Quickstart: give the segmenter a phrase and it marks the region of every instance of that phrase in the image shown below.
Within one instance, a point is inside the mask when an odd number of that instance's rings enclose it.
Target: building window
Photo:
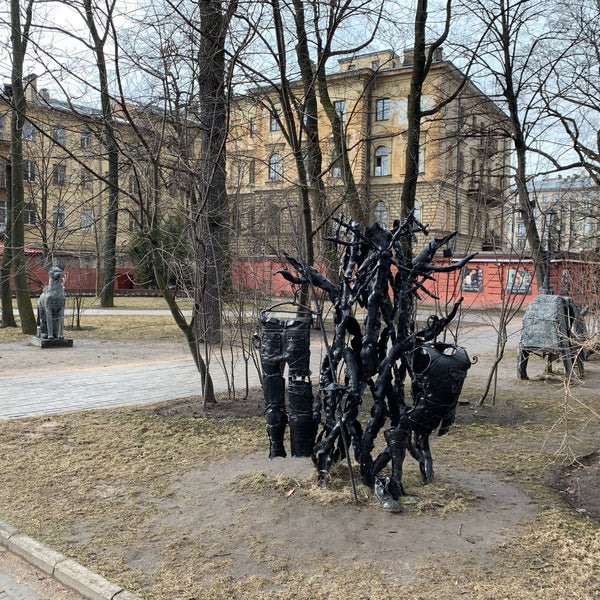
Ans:
[[[87,190],[91,190],[93,186],[92,179],[92,174],[88,169],[82,168],[80,172],[80,183],[82,188]]]
[[[413,212],[415,220],[420,221],[421,219],[421,206],[418,200],[414,200],[414,212]]]
[[[520,236],[525,236],[526,234],[526,228],[524,223],[518,223],[517,226],[517,235]]]
[[[7,171],[8,161],[4,159],[0,158],[0,189],[6,189],[7,185]]]
[[[53,227],[57,229],[66,227],[66,211],[64,207],[53,207],[52,217]]]
[[[94,225],[94,218],[93,209],[81,209],[80,224],[81,229],[86,230],[93,229]]]
[[[81,149],[89,150],[92,146],[92,134],[90,131],[86,130],[81,130],[80,135],[80,145]]]
[[[137,195],[139,192],[138,178],[134,175],[130,175],[129,178],[128,183],[128,187],[129,193],[133,195]]]
[[[380,61],[379,60],[375,60],[371,62],[371,67],[374,71],[378,70],[380,65]]]
[[[129,222],[128,226],[130,234],[131,233],[137,233],[142,230],[141,229],[139,221],[134,214],[130,211],[129,214]]]
[[[53,126],[52,133],[52,137],[54,141],[58,144],[63,146],[65,145],[66,135],[65,128],[61,126]]]
[[[331,176],[334,178],[341,178],[342,174],[342,161],[337,152],[333,152],[332,161]]]
[[[380,201],[376,205],[374,211],[374,220],[380,225],[384,228],[387,228],[388,218],[388,211],[387,207],[385,203]]]
[[[389,120],[390,116],[390,98],[385,98],[376,100],[376,121],[380,121]]]
[[[256,164],[254,160],[251,160],[248,164],[248,181],[249,185],[254,185],[256,180]]]
[[[29,182],[34,182],[36,179],[36,170],[35,163],[30,160],[23,160],[23,173],[24,181]]]
[[[252,118],[249,122],[249,136],[251,137],[255,137],[256,133],[256,119]]]
[[[24,206],[23,215],[24,225],[32,226],[37,224],[37,213],[35,204],[31,203],[26,203]]]
[[[4,140],[8,140],[10,136],[9,136],[6,125],[7,125],[6,118],[4,115],[0,115],[0,139]]]
[[[388,149],[384,146],[379,146],[375,151],[375,155],[374,176],[378,177],[385,176],[389,174],[388,156]]]
[[[334,105],[334,109],[338,117],[343,124],[346,120],[346,101],[344,100],[338,100],[333,103]]]
[[[282,159],[281,155],[275,153],[270,156],[269,161],[269,181],[281,181],[283,177],[282,174]]]
[[[7,214],[7,205],[6,201],[0,201],[0,231],[5,231],[6,226]]]
[[[29,121],[25,121],[23,128],[23,139],[27,141],[31,141],[35,140],[36,136],[36,131],[34,125]]]
[[[232,230],[237,234],[241,233],[242,225],[242,217],[240,209],[237,206],[232,209]]]
[[[61,164],[55,164],[53,168],[52,177],[52,181],[54,185],[64,186],[66,182],[66,166]]]
[[[444,225],[444,229],[448,230],[452,229],[453,225],[452,220],[452,205],[450,201],[446,199],[444,206],[444,213],[443,217]]]
[[[269,127],[270,131],[278,131],[281,129],[280,126],[277,113],[275,112],[271,112],[270,115],[270,123]]]
[[[277,205],[273,204],[269,204],[266,209],[266,232],[268,236],[278,236],[280,233],[280,211]]]

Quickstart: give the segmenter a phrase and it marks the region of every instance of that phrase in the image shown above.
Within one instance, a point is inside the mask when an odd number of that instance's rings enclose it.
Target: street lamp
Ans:
[[[554,218],[558,212],[552,207],[545,212],[545,223],[547,235],[546,269],[545,272],[544,293],[550,295],[555,293],[551,285],[550,279],[552,244],[552,226]]]

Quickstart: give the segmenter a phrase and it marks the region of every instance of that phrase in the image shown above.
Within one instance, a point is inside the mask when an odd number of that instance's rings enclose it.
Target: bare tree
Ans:
[[[94,54],[98,73],[103,128],[102,133],[102,142],[106,150],[108,167],[106,177],[108,188],[108,205],[106,213],[103,284],[101,294],[101,302],[104,307],[114,306],[114,285],[116,269],[116,246],[119,204],[119,151],[115,136],[115,129],[112,98],[109,84],[106,45],[112,39],[117,49],[115,25],[113,17],[116,0],[106,0],[103,7],[98,6],[93,0],[83,0],[83,6],[85,19],[92,41],[91,48]],[[103,31],[98,28],[99,24],[103,24]]]
[[[554,61],[554,68],[543,89],[544,107],[548,114],[561,124],[571,150],[572,160],[563,165],[564,167],[583,166],[596,184],[600,186],[600,128],[598,119],[600,115],[598,100],[600,96],[600,82],[598,78],[598,70],[600,66],[600,2],[596,0],[592,2],[581,0],[566,1],[558,0],[558,12],[561,16],[551,21],[552,26],[557,32],[557,38],[553,45],[548,45],[545,49]]]
[[[330,2],[327,7],[315,0],[313,6],[315,43],[316,49],[316,74],[320,102],[329,121],[335,150],[335,158],[339,163],[344,189],[342,200],[348,208],[354,219],[361,223],[367,223],[368,209],[360,195],[349,158],[349,152],[343,117],[336,109],[329,93],[329,86],[327,80],[326,66],[330,59],[340,55],[359,52],[367,47],[373,42],[378,31],[384,4],[382,3],[373,9],[370,2],[353,3],[349,2]],[[372,11],[375,15],[374,23],[367,28],[362,42],[350,48],[346,46],[336,50],[337,34],[347,21],[358,18],[365,24],[365,11]],[[320,19],[324,19],[324,25],[320,24]]]
[[[548,3],[542,0],[473,0],[460,3],[471,23],[478,24],[480,40],[476,54],[467,45],[461,50],[469,54],[478,71],[478,75],[487,80],[490,87],[502,101],[509,118],[509,127],[505,132],[511,141],[515,153],[514,180],[519,208],[525,226],[527,239],[534,261],[536,278],[539,288],[543,288],[545,254],[536,222],[536,207],[528,186],[528,179],[531,175],[529,160],[533,152],[544,152],[536,136],[545,129],[541,107],[541,93],[552,70],[551,57],[543,52],[545,44],[553,43],[556,34],[544,27],[544,22],[548,14]]]
[[[5,163],[5,171],[7,195],[6,216],[5,239],[8,243],[5,243],[0,268],[1,326],[2,327],[17,327],[12,304],[12,292],[10,282],[11,275],[12,247],[10,240],[12,236],[12,227],[11,172],[10,159],[4,161]]]
[[[11,0],[10,7],[12,58],[11,87],[12,118],[11,123],[11,234],[9,255],[12,259],[12,265],[16,296],[23,334],[36,334],[37,327],[27,281],[24,234],[24,187],[23,164],[23,126],[25,122],[27,105],[23,79],[23,69],[31,27],[33,0],[29,1],[25,6],[25,22],[21,22],[20,1]]]

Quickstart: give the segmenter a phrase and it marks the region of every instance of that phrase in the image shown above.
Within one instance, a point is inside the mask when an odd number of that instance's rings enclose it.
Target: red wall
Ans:
[[[479,255],[460,271],[436,274],[436,281],[425,286],[440,299],[438,301],[424,293],[419,293],[424,304],[433,304],[437,302],[450,304],[463,296],[463,307],[486,308],[500,307],[504,302],[516,307],[520,305],[526,307],[539,292],[534,275],[533,260]],[[551,261],[550,280],[554,293],[573,297],[579,303],[585,304],[596,295],[596,289],[600,276],[600,263],[594,263],[573,258],[559,258]],[[252,290],[259,290],[268,295],[292,295],[292,286],[275,271],[286,266],[277,259],[249,257],[236,260],[232,275],[234,286]],[[446,265],[458,262],[459,256],[452,259],[436,259],[435,264]],[[469,280],[469,271],[474,276]]]
[[[451,304],[463,296],[463,307],[486,308],[498,307],[506,302],[515,307],[521,305],[525,307],[539,292],[533,273],[533,264],[532,260],[480,254],[473,259],[460,271],[436,274],[436,281],[427,284],[427,288],[440,299],[436,300],[421,292],[421,300],[427,304]],[[584,261],[572,256],[556,258],[551,261],[551,283],[554,293],[571,296],[580,305],[588,304],[598,296],[600,275],[600,263]],[[288,267],[287,263],[275,257],[242,257],[232,262],[232,281],[234,287],[257,292],[269,296],[292,296],[292,285],[275,271]],[[92,268],[66,267],[64,284],[66,290],[83,290],[94,293],[96,287],[96,270]],[[48,280],[47,272],[41,263],[41,255],[29,252],[27,256],[29,284],[33,293],[39,293]],[[116,289],[134,289],[135,273],[132,269],[117,269]],[[455,263],[460,257],[449,259],[436,259],[436,264],[445,265]],[[523,282],[520,287],[517,278],[523,275]]]

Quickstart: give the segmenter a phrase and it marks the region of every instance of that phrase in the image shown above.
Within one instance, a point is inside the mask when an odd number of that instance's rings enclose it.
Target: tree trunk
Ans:
[[[304,111],[304,119],[298,119],[306,134],[306,146],[307,164],[306,183],[308,187],[308,202],[314,213],[318,226],[316,230],[312,223],[312,214],[307,214],[310,223],[303,219],[305,228],[310,225],[310,229],[306,229],[305,237],[310,236],[313,240],[311,244],[313,256],[312,260],[307,264],[313,264],[315,243],[314,238],[317,233],[320,238],[326,237],[330,234],[331,224],[331,213],[327,200],[322,174],[322,153],[318,128],[317,75],[311,60],[308,44],[304,10],[304,4],[302,0],[293,0],[297,38],[296,48],[296,55],[302,78],[304,97],[303,105]],[[329,277],[334,281],[337,277],[337,254],[332,243],[324,239],[320,245],[322,250],[321,257],[325,264],[325,269]]]
[[[11,284],[10,277],[11,273],[12,251],[11,245],[9,241],[12,235],[12,220],[11,215],[12,211],[11,190],[11,173],[10,162],[6,162],[6,179],[7,199],[6,222],[6,237],[7,243],[5,243],[0,270],[0,291],[2,315],[1,324],[3,328],[17,326],[13,310]]]
[[[32,305],[27,281],[24,233],[24,206],[23,147],[22,134],[26,111],[26,101],[23,83],[23,66],[29,28],[31,20],[31,3],[28,4],[28,11],[26,23],[22,30],[21,24],[18,0],[11,0],[12,73],[11,78],[12,87],[13,113],[11,127],[11,201],[12,208],[11,215],[12,229],[11,242],[12,264],[16,298],[21,322],[21,329],[24,334],[35,335],[37,331],[36,320]]]
[[[514,16],[510,14],[511,7],[507,7],[503,1],[499,7],[500,13],[502,56],[504,64],[504,94],[507,104],[512,130],[512,138],[517,160],[515,179],[518,199],[529,245],[531,249],[535,268],[535,274],[539,289],[542,289],[544,281],[544,255],[534,215],[534,204],[530,197],[527,187],[527,166],[526,162],[528,150],[523,127],[519,114],[519,96],[514,84],[518,79],[514,69],[515,59],[511,45],[512,40],[511,29],[515,27]]]
[[[409,95],[407,106],[407,137],[405,167],[405,176],[401,194],[401,209],[404,217],[414,210],[419,168],[420,135],[421,131],[421,100],[423,84],[426,76],[426,47],[425,43],[427,12],[427,0],[418,0],[415,18],[415,25],[413,55],[413,62]]]
[[[353,220],[367,226],[368,213],[363,204],[353,175],[353,171],[350,163],[344,125],[331,100],[329,93],[326,74],[324,66],[319,66],[318,75],[319,98],[324,111],[330,123],[335,151],[335,159],[340,161],[341,178],[344,188],[342,200],[349,210]]]
[[[227,97],[225,83],[225,46],[228,18],[223,11],[222,0],[200,0],[198,4],[200,13],[200,47],[198,59],[198,81],[201,154],[198,173],[199,183],[199,193],[193,204],[193,216],[195,256],[194,323],[197,339],[219,344],[222,339],[222,293],[227,284],[227,245],[228,201],[225,182],[226,173]],[[228,6],[228,12],[232,11],[232,6]]]
[[[112,100],[110,94],[108,79],[108,73],[104,48],[108,35],[108,31],[111,26],[110,20],[112,15],[107,15],[106,30],[102,36],[97,29],[91,0],[84,0],[84,6],[86,21],[92,40],[98,71],[102,117],[102,143],[106,149],[108,165],[107,179],[108,185],[108,205],[106,215],[106,222],[104,252],[104,264],[103,283],[101,293],[101,306],[106,307],[114,307],[114,292],[116,268],[116,244],[118,221],[119,197],[119,154],[115,136]]]

